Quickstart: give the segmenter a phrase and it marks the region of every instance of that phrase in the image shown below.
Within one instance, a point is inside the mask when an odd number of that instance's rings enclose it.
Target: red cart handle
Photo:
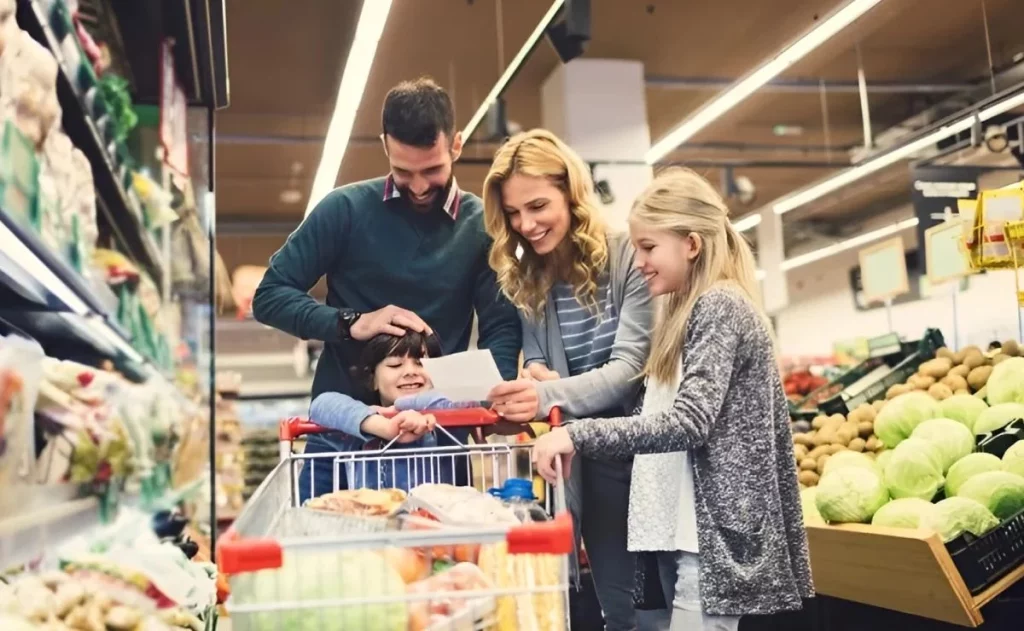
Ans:
[[[430,414],[434,416],[437,424],[442,427],[450,428],[455,427],[481,427],[493,425],[500,421],[501,417],[492,410],[484,408],[459,408],[433,411],[424,411],[423,414]],[[279,441],[291,441],[299,437],[310,434],[328,433],[336,430],[319,425],[301,417],[294,417],[281,421],[279,425]],[[560,408],[552,408],[549,414],[548,423],[553,427],[561,426],[562,416]],[[384,416],[392,416],[398,413],[388,411]]]

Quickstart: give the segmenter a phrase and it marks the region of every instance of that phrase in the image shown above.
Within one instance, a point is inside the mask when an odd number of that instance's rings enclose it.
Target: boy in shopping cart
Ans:
[[[350,488],[399,488],[404,490],[425,482],[469,485],[471,479],[468,458],[457,454],[431,458],[410,454],[404,458],[401,449],[454,447],[466,444],[470,429],[436,430],[434,417],[422,411],[475,407],[481,402],[453,402],[432,391],[432,383],[422,364],[422,357],[439,357],[443,352],[437,335],[408,330],[403,336],[380,334],[368,341],[353,369],[355,380],[369,392],[376,405],[368,404],[341,393],[327,392],[316,397],[311,404],[309,416],[312,422],[339,432],[339,436],[333,442],[340,452],[351,452],[366,449],[387,449],[379,460],[346,465]],[[308,499],[311,488],[310,465],[306,465],[300,477],[302,500]],[[317,482],[330,483],[331,478],[317,472]],[[317,488],[316,496],[333,489]]]

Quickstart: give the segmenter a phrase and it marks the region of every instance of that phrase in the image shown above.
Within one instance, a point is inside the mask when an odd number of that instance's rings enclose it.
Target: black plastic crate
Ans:
[[[968,532],[945,544],[953,561],[971,594],[978,594],[1024,562],[1024,509],[981,537],[974,537]]]

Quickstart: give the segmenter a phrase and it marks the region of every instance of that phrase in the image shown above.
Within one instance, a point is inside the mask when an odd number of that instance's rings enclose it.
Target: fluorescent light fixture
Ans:
[[[328,130],[320,163],[316,172],[305,214],[309,215],[312,210],[334,187],[370,71],[378,43],[383,31],[393,0],[364,0],[357,25],[354,39],[347,57],[334,109]]]
[[[744,232],[758,226],[762,220],[761,212],[756,212],[746,216],[736,221],[732,222],[733,228],[738,232]]]
[[[463,130],[463,142],[468,141],[491,107],[497,100],[539,39],[543,36],[545,31],[564,4],[566,0],[555,0],[500,77]]]
[[[0,220],[0,248],[9,258],[22,267],[25,272],[61,301],[75,314],[83,315],[89,312],[89,308],[83,300],[41,260],[30,250],[28,246]]]
[[[788,271],[795,268],[800,267],[871,242],[919,225],[919,219],[915,217],[872,231],[868,232],[844,241],[785,260],[780,266],[783,271]]]
[[[768,61],[717,95],[652,146],[645,155],[645,162],[653,165],[677,147],[732,109],[770,81],[877,5],[882,0],[851,0]]]
[[[969,114],[918,139],[870,159],[856,166],[846,169],[835,175],[794,194],[783,198],[773,204],[775,214],[783,214],[811,202],[908,157],[928,147],[971,128],[975,120],[974,114]],[[978,119],[984,122],[1018,107],[1024,105],[1024,91],[989,107],[978,113]]]

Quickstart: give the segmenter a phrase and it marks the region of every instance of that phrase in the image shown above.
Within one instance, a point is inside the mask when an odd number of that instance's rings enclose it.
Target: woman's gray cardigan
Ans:
[[[802,599],[813,595],[808,552],[795,469],[788,408],[777,366],[771,336],[755,308],[735,287],[714,287],[697,300],[688,322],[681,382],[672,408],[664,412],[617,419],[600,419],[572,424],[567,429],[580,456],[622,461],[640,454],[689,450],[693,457],[702,607],[705,613],[715,615],[764,614],[800,608]]]

